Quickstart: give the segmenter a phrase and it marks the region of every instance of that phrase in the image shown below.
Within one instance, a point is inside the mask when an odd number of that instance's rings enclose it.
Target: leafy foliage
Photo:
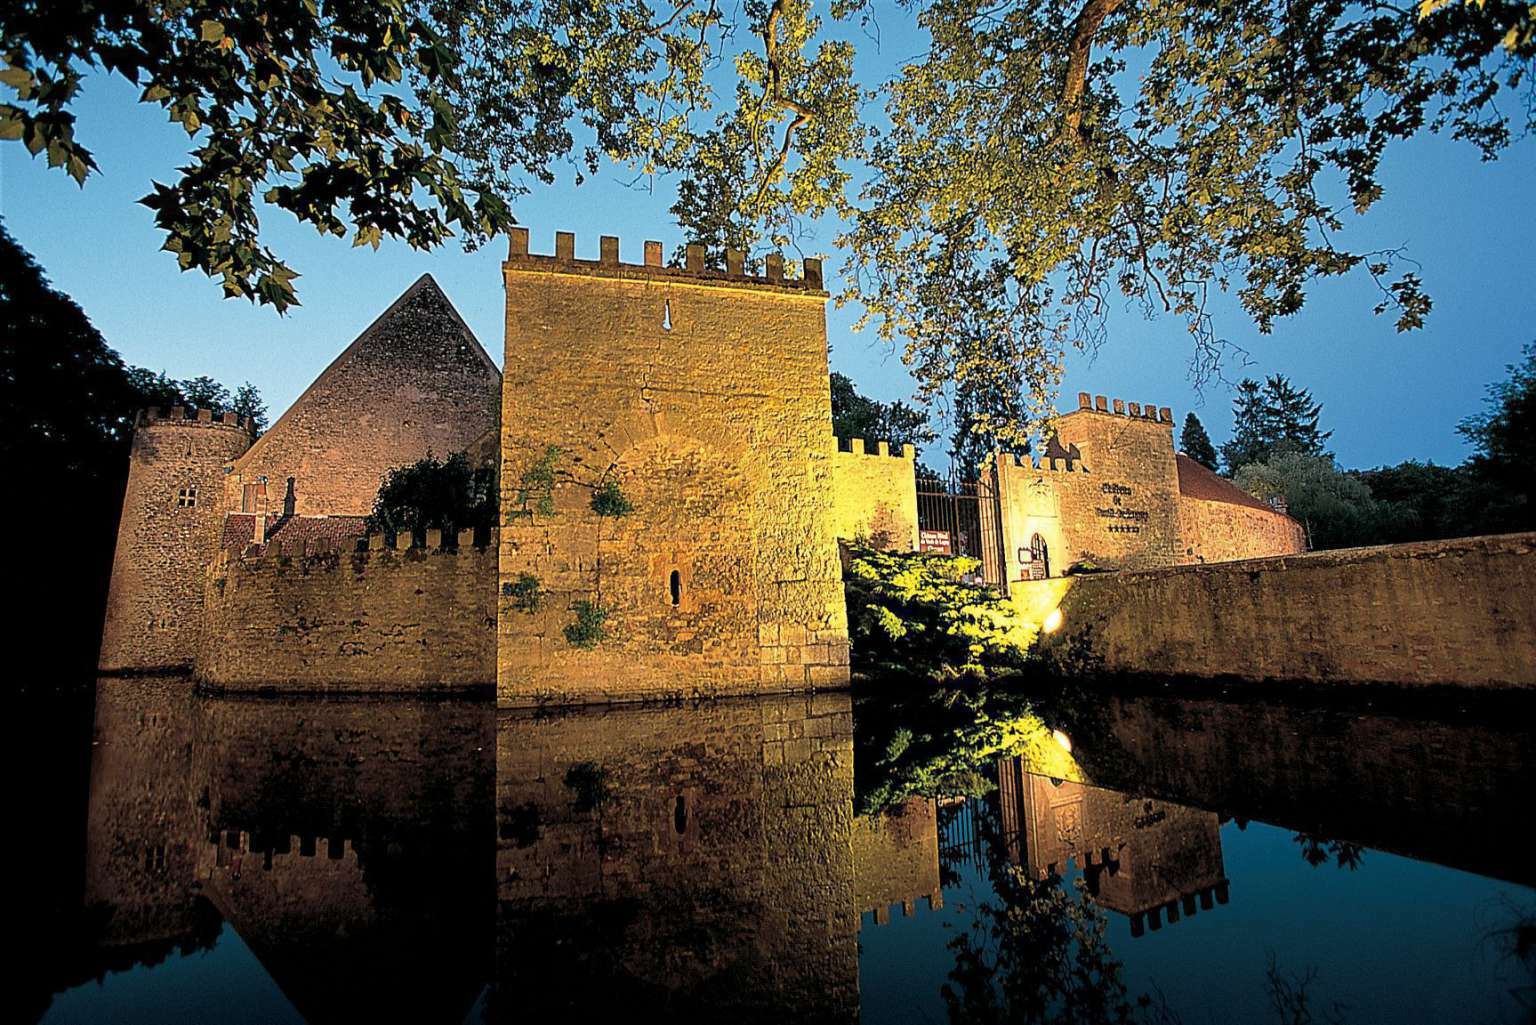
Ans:
[[[258,208],[282,210],[319,231],[375,247],[386,237],[430,249],[457,232],[471,248],[512,223],[511,203],[568,164],[580,181],[610,160],[635,171],[637,185],[665,173],[679,176],[675,214],[690,238],[714,249],[799,245],[812,221],[831,214],[849,226],[839,241],[852,255],[842,299],[860,303],[878,334],[900,348],[925,404],[948,403],[974,444],[1019,449],[1049,415],[1065,352],[1098,344],[1116,297],[1184,321],[1194,338],[1196,376],[1212,373],[1223,351],[1207,304],[1212,292],[1231,292],[1262,331],[1301,308],[1316,279],[1366,272],[1404,331],[1422,324],[1430,299],[1395,251],[1361,252],[1339,242],[1349,213],[1366,214],[1383,196],[1377,169],[1391,144],[1424,131],[1446,131],[1491,159],[1532,122],[1529,70],[1536,51],[1533,11],[1525,0],[1428,0],[1416,6],[1084,0],[977,5],[956,0],[913,0],[901,7],[930,42],[922,54],[855,82],[855,59],[873,57],[876,7],[867,0],[833,0],[825,18],[806,0],[754,0],[733,9],[712,0],[583,0],[545,5],[503,0],[139,0],[79,5],[17,0],[0,13],[0,81],[15,94],[0,106],[0,133],[83,182],[96,165],[75,134],[74,105],[88,73],[122,74],[189,133],[188,162],[144,199],[182,266],[217,277],[227,293],[284,308],[295,302],[294,271],[264,243]]]
[[[1029,698],[1000,686],[973,683],[963,687],[915,687],[883,686],[874,692],[856,695],[855,707],[857,752],[854,761],[856,806],[860,815],[880,812],[915,796],[935,797],[985,794],[996,786],[988,771],[1001,756],[1034,755],[1042,759],[1061,755]]]
[[[516,581],[503,584],[503,594],[512,599],[512,607],[518,611],[529,614],[537,612],[543,606],[543,594],[541,582],[537,576],[529,573],[521,573]]]
[[[1239,468],[1233,482],[1256,497],[1268,501],[1278,496],[1285,500],[1290,515],[1308,526],[1314,548],[1333,548],[1369,542],[1386,512],[1363,482],[1339,469],[1331,456],[1282,451],[1265,461],[1249,463]]]
[[[608,614],[606,609],[592,601],[583,599],[575,601],[571,606],[575,619],[564,627],[563,633],[568,643],[577,648],[584,649],[593,649],[607,637],[605,624]]]
[[[885,403],[867,397],[859,393],[854,382],[844,374],[834,372],[830,375],[833,430],[838,439],[861,438],[868,442],[885,440],[894,450],[907,443],[918,449],[936,437],[929,427],[927,414],[900,401]]]
[[[61,660],[59,679],[94,669],[118,512],[121,507],[135,412],[144,407],[184,404],[180,383],[124,363],[73,299],[53,287],[35,260],[0,226],[0,446],[0,471],[19,489],[17,498],[5,505],[4,526],[9,537],[35,535],[39,507],[24,496],[46,497],[49,529],[68,544],[23,545],[12,573],[31,588],[12,627],[22,636],[54,639],[49,646]]]
[[[183,270],[195,269],[220,280],[226,293],[285,308],[296,302],[293,270],[262,244],[257,199],[323,232],[375,247],[386,237],[402,239],[416,248],[435,248],[457,232],[474,245],[512,224],[509,206],[484,181],[468,182],[452,154],[458,120],[447,90],[457,88],[461,58],[432,16],[432,4],[401,0],[226,0],[144,0],[64,6],[44,0],[8,4],[0,29],[5,66],[0,78],[16,91],[16,103],[0,105],[0,137],[16,139],[81,182],[97,167],[89,150],[76,139],[72,105],[89,70],[113,72],[142,87],[141,102],[160,105],[195,145],[173,183],[156,183],[141,202],[150,209]]]
[[[1230,475],[1246,464],[1263,461],[1284,452],[1315,456],[1324,455],[1324,444],[1332,433],[1319,430],[1321,404],[1314,401],[1307,389],[1297,388],[1282,374],[1266,378],[1262,386],[1256,381],[1247,378],[1238,384],[1238,395],[1234,400],[1233,440],[1222,446],[1222,456]]]
[[[1194,413],[1190,411],[1187,415],[1180,434],[1179,448],[1189,457],[1208,469],[1215,471],[1218,465],[1217,453],[1202,423]]]
[[[591,508],[597,515],[607,517],[622,517],[632,512],[634,507],[631,501],[627,498],[616,480],[607,479],[594,490],[591,500]]]
[[[845,580],[854,668],[863,674],[885,674],[934,679],[983,678],[1021,666],[1037,634],[1037,625],[1025,622],[1013,605],[989,588],[962,579],[979,568],[979,560],[966,557],[853,548]]]
[[[544,452],[521,476],[516,501],[520,513],[524,515],[535,513],[545,516],[553,516],[556,512],[553,494],[557,478],[556,473],[561,457],[561,450],[556,446],[550,445]]]
[[[141,368],[131,368],[129,372],[135,386],[145,397],[144,405],[156,405],[163,408],[176,405],[209,410],[217,417],[227,412],[252,420],[258,434],[263,433],[269,424],[267,406],[255,386],[249,382],[243,383],[232,395],[227,387],[207,376],[177,381],[169,378],[164,372],[155,373]]]
[[[499,498],[494,464],[474,468],[465,452],[456,452],[441,462],[430,454],[415,463],[390,470],[381,483],[368,524],[369,529],[395,535],[405,531],[439,529],[451,535],[462,529],[488,530],[497,522]]]
[[[1515,530],[1536,528],[1536,342],[1524,346],[1522,361],[1508,367],[1509,378],[1488,387],[1487,410],[1464,420],[1457,430],[1478,449],[1468,464],[1471,474],[1492,493],[1488,518],[1494,529]]]

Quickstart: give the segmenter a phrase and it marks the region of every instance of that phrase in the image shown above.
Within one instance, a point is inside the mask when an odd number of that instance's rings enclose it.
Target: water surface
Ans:
[[[47,908],[7,1020],[70,1022],[513,1021],[605,1017],[748,1021],[1518,1022],[1532,1020],[1536,874],[1523,845],[1536,750],[1519,707],[1316,705],[1271,697],[1122,695],[1090,690],[844,694],[531,715],[466,701],[240,699],[196,694],[184,680],[100,680],[92,700],[50,708],[36,734],[49,784],[35,789],[38,814],[62,824],[22,908]]]

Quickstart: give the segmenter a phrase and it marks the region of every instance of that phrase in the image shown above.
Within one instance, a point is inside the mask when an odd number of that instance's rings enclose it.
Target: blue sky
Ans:
[[[188,147],[187,136],[157,108],[135,103],[136,91],[121,79],[90,78],[78,107],[78,137],[95,152],[101,171],[80,188],[14,143],[0,144],[0,213],[12,235],[38,259],[56,286],[74,297],[125,359],[182,378],[206,374],[232,385],[252,380],[279,414],[351,339],[423,272],[434,274],[498,364],[503,348],[500,244],[469,255],[454,246],[429,254],[386,242],[377,252],[318,234],[273,210],[263,220],[271,244],[303,275],[297,283],[303,305],[284,316],[239,300],[224,300],[218,284],[195,273],[182,274],[137,198],[149,191],[151,179],[169,180]],[[1495,163],[1483,164],[1469,147],[1438,138],[1418,138],[1389,152],[1382,175],[1387,194],[1368,217],[1348,224],[1341,243],[1361,250],[1406,245],[1436,303],[1425,329],[1398,335],[1390,317],[1371,314],[1379,293],[1364,274],[1316,285],[1304,310],[1263,337],[1231,303],[1217,312],[1216,333],[1249,354],[1228,364],[1228,379],[1284,372],[1322,401],[1334,451],[1347,467],[1366,467],[1413,458],[1453,464],[1468,454],[1454,424],[1481,408],[1485,389],[1536,335],[1536,189],[1532,189],[1536,141],[1522,140]],[[1070,358],[1060,407],[1070,409],[1079,390],[1172,406],[1179,420],[1193,408],[1219,445],[1229,434],[1231,390],[1221,381],[1196,390],[1189,376],[1190,341],[1179,321],[1126,311],[1113,315],[1107,343],[1097,352]],[[610,171],[577,188],[570,176],[517,202],[514,214],[531,230],[534,252],[551,252],[556,229],[576,231],[578,256],[595,258],[600,234],[620,235],[622,260],[639,262],[643,239],[660,239],[669,253],[682,236],[671,220],[668,183],[649,191],[626,187],[623,171]],[[833,368],[851,375],[865,392],[884,399],[909,397],[912,384],[898,358],[871,335],[853,333],[854,310],[828,308]],[[806,251],[828,251],[833,284],[841,259],[824,229]]]

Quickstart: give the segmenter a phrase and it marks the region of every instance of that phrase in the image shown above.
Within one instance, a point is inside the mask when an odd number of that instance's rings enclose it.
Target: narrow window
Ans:
[[[662,324],[664,330],[670,331],[673,327],[670,306],[670,299],[664,301]]]
[[[687,831],[688,821],[688,814],[685,796],[680,794],[676,798],[674,814],[674,823],[676,834],[681,835]]]
[[[679,570],[673,570],[670,575],[670,579],[669,583],[671,603],[674,607],[680,605],[681,593],[682,588],[680,574]]]

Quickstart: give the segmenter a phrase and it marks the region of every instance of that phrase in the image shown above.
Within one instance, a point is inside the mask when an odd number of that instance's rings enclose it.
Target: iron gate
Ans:
[[[980,560],[979,581],[1007,594],[1006,567],[999,491],[995,464],[983,469],[979,477],[973,480],[919,476],[917,482],[918,521],[921,550],[969,556]]]

